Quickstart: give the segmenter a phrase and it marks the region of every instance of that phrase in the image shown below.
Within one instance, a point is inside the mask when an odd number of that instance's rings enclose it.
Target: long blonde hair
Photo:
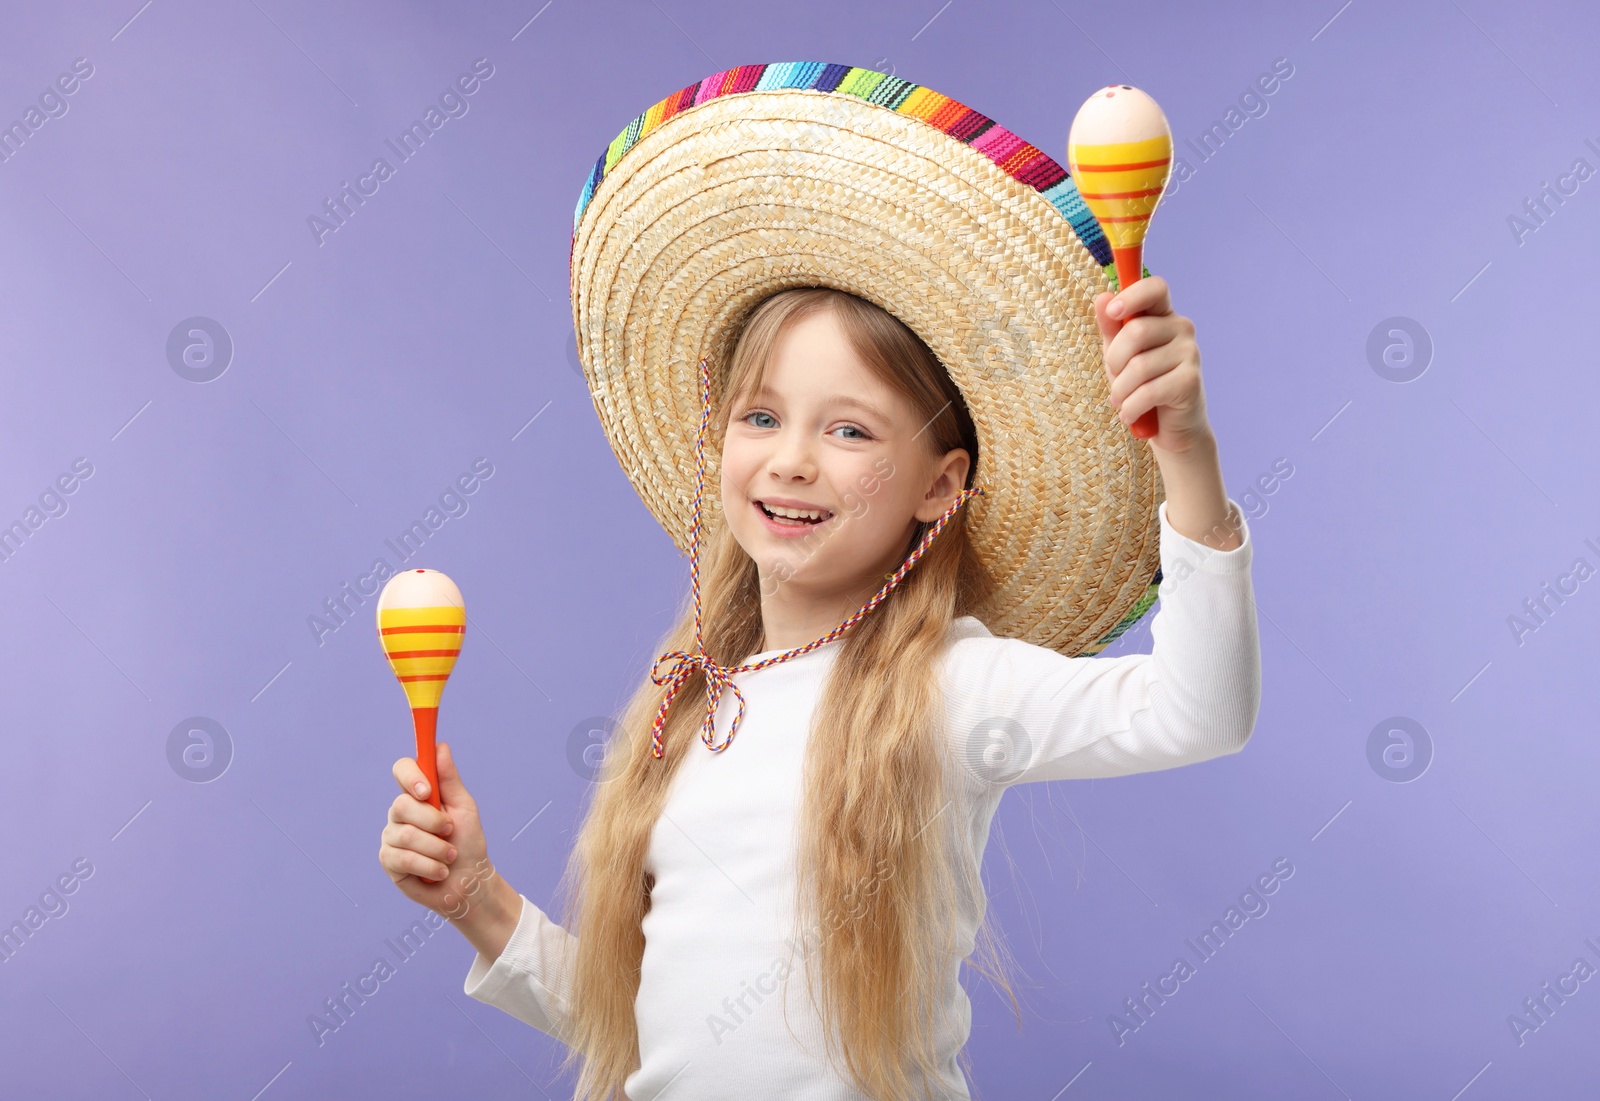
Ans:
[[[805,756],[797,854],[797,901],[803,929],[824,929],[804,970],[823,995],[811,993],[823,1022],[830,1061],[841,1044],[846,1073],[864,1093],[887,1101],[937,1096],[941,1065],[936,1048],[950,975],[957,962],[981,945],[976,969],[1000,984],[1018,1007],[986,918],[974,942],[956,943],[956,918],[985,914],[985,898],[956,796],[960,784],[941,736],[945,713],[937,671],[954,617],[986,614],[995,587],[968,538],[959,509],[894,591],[844,637],[815,709]],[[646,675],[619,719],[559,888],[567,900],[561,923],[578,937],[564,1071],[584,1056],[574,1101],[618,1101],[640,1060],[634,1009],[653,883],[644,868],[649,841],[674,773],[689,752],[709,752],[698,736],[704,718],[705,676],[698,669],[686,679],[664,721],[664,758],[652,756],[651,725],[665,691]],[[801,316],[831,308],[861,361],[916,409],[934,457],[963,446],[971,457],[967,487],[978,470],[977,438],[959,391],[927,345],[894,316],[862,298],[828,287],[796,287],[773,294],[751,311],[732,354],[724,396],[758,387],[780,335]],[[700,567],[704,652],[726,667],[762,650],[763,634],[758,567],[725,525],[703,502]],[[678,619],[656,650],[694,650],[694,607],[687,595]],[[731,406],[725,400],[712,432],[720,448]],[[920,522],[901,555],[909,554],[930,525]],[[964,1046],[959,1064],[971,1070]]]

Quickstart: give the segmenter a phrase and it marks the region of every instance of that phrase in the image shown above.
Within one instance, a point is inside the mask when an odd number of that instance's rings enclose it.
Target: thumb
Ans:
[[[469,805],[473,802],[464,785],[454,763],[453,753],[449,744],[442,742],[436,748],[436,766],[440,789],[441,800],[445,803],[453,805]]]

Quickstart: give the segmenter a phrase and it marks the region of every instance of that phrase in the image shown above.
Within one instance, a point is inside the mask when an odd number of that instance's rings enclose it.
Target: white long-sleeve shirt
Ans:
[[[796,832],[805,746],[814,703],[842,639],[803,655],[763,669],[734,675],[747,701],[738,736],[726,751],[714,754],[696,737],[666,749],[684,756],[652,835],[645,870],[655,875],[636,1004],[641,1065],[624,1085],[630,1101],[745,1101],[870,1101],[828,1065],[820,1018],[806,993],[805,958],[814,958],[815,940],[794,936]],[[1261,693],[1259,644],[1250,570],[1253,545],[1242,512],[1229,500],[1243,544],[1229,551],[1216,551],[1175,531],[1159,506],[1162,578],[1150,654],[1073,658],[1021,640],[995,637],[973,616],[957,618],[944,660],[948,749],[966,763],[967,797],[961,808],[971,845],[965,857],[980,866],[993,815],[1006,788],[1017,783],[1124,775],[1199,762],[1241,750],[1253,730]],[[577,939],[524,896],[519,923],[498,959],[474,958],[463,991],[560,1040],[572,1002],[581,996],[569,980]],[[945,995],[955,1028],[942,1038],[944,1084],[953,1099],[971,1096],[956,1059],[970,1032],[970,1003],[952,960]],[[724,741],[738,703],[727,692],[714,722],[717,743]],[[962,945],[970,953],[982,914],[967,914]],[[704,706],[704,699],[682,698],[674,707]],[[753,654],[746,662],[783,652]]]

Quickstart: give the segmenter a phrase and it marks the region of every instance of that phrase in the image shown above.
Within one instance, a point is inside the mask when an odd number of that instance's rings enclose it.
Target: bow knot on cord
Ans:
[[[701,727],[701,740],[714,752],[720,752],[732,743],[745,709],[744,697],[731,675],[732,670],[719,664],[703,653],[692,654],[678,649],[661,654],[652,666],[651,679],[657,685],[669,686],[652,725],[652,754],[658,759],[663,756],[662,733],[666,713],[679,689],[698,667],[704,670],[707,692],[707,713]],[[738,702],[738,708],[727,736],[721,745],[715,744],[714,721],[718,705],[724,689],[731,689]],[[659,666],[670,660],[672,664],[670,671],[663,675],[658,673]]]

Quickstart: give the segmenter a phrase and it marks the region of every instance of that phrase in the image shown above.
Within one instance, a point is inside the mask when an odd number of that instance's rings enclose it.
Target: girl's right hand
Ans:
[[[448,743],[440,743],[435,754],[442,807],[436,810],[428,800],[427,780],[414,758],[398,759],[391,770],[402,791],[391,804],[381,839],[379,861],[403,895],[453,921],[465,917],[479,891],[496,874],[487,859],[486,842],[475,802],[460,781]]]

